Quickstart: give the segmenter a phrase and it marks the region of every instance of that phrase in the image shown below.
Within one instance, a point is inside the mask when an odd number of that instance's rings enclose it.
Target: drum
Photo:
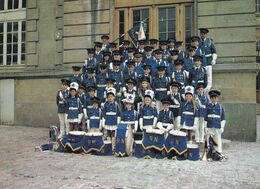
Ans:
[[[164,132],[162,130],[156,129],[148,129],[144,134],[143,140],[142,144],[144,149],[146,150],[151,149],[155,149],[161,151],[164,149],[164,141],[165,143]]]
[[[189,160],[196,161],[200,159],[200,153],[199,153],[200,151],[198,145],[194,144],[188,144],[187,147],[188,148],[187,151],[187,159]]]
[[[121,157],[128,156],[132,154],[133,146],[133,142],[134,142],[133,138],[133,134],[131,125],[124,124],[120,123],[122,124],[119,124],[117,129],[115,133],[116,140],[115,151],[115,155],[119,157]]]
[[[134,144],[134,156],[137,158],[143,158],[145,155],[145,150],[142,145],[142,140],[137,140],[139,141],[135,141]]]
[[[60,142],[60,143],[63,147],[64,148],[65,148],[67,152],[81,152],[82,149],[81,148],[82,140],[85,135],[85,132],[81,131],[71,131],[67,134],[69,135],[65,135]]]
[[[103,134],[100,132],[93,132],[95,133],[88,132],[90,133],[85,133],[85,134],[82,141],[82,149],[85,153],[89,154],[91,153],[100,152],[103,148],[104,147]]]
[[[170,130],[168,137],[166,138],[165,145],[164,144],[167,153],[167,157],[171,159],[172,158],[176,156],[179,156],[184,154],[187,150],[187,140],[186,133],[181,131]]]
[[[113,155],[112,152],[112,142],[110,141],[105,140],[104,143],[104,145],[100,152],[96,152],[95,154],[97,155],[104,156],[109,156]]]

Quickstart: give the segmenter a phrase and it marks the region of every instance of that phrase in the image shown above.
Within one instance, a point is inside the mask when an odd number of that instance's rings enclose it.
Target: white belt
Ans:
[[[205,55],[205,57],[211,57],[212,55],[213,54],[209,54]]]
[[[220,115],[210,114],[207,116],[210,118],[221,118]]]
[[[100,117],[92,116],[91,115],[90,119],[100,119]]]
[[[204,81],[202,80],[198,80],[197,83],[204,83]],[[191,82],[195,83],[197,81],[194,80]]]
[[[76,107],[69,107],[69,110],[78,110],[78,108]]]
[[[64,104],[64,101],[59,101],[59,104]]]
[[[135,124],[135,121],[124,121],[125,124]]]
[[[206,106],[207,105],[200,105],[200,108],[204,108],[205,110]]]
[[[195,113],[191,112],[184,111],[183,114],[188,115],[195,115],[193,114]]]
[[[93,106],[87,106],[87,108],[93,108]]]
[[[181,106],[179,105],[170,105],[170,108],[179,108]]]
[[[159,88],[157,89],[155,90],[157,91],[167,91],[167,88]]]
[[[104,84],[98,84],[97,87],[106,87],[106,85]]]
[[[143,119],[153,119],[155,117],[153,116],[143,116]]]
[[[107,112],[106,115],[112,115],[110,116],[115,115],[118,113],[114,112]]]

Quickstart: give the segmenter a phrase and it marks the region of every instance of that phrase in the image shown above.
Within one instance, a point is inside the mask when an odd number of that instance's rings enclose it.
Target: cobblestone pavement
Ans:
[[[150,159],[137,159],[133,157],[126,158],[106,157],[76,154],[67,154],[51,152],[35,152],[33,147],[48,142],[48,130],[44,128],[10,127],[0,126],[0,189],[8,188],[15,189],[56,188],[82,188],[86,189],[91,188],[156,188],[190,188],[238,188],[245,189],[260,188],[260,143],[250,143],[232,142],[224,152],[228,157],[228,161],[223,162],[185,161],[164,160]]]

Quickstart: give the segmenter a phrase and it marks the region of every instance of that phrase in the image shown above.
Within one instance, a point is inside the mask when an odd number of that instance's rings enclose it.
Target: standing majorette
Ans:
[[[56,97],[56,101],[59,120],[60,126],[60,133],[58,138],[61,138],[65,133],[67,134],[69,130],[68,125],[66,121],[66,102],[65,104],[67,97],[68,99],[69,94],[69,90],[70,81],[66,79],[61,79],[61,88],[58,92]]]
[[[198,126],[195,131],[195,141],[198,143],[204,143],[205,124],[206,108],[209,102],[208,96],[205,93],[205,87],[203,83],[198,83],[197,88],[197,92],[195,95],[195,102],[198,109]]]
[[[147,91],[146,89],[144,96],[143,105],[140,106],[140,117],[139,121],[140,129],[144,131],[148,129],[151,129],[155,127],[157,123],[157,119],[158,113],[156,108],[152,103],[154,97],[154,93],[152,90],[148,89]]]
[[[199,47],[201,48],[203,54],[205,55],[207,66],[206,66],[208,78],[208,84],[205,90],[208,92],[211,89],[212,85],[212,65],[214,65],[216,64],[217,56],[216,49],[214,44],[213,39],[207,37],[207,35],[209,32],[210,31],[206,28],[200,28],[200,36],[201,38]]]
[[[209,93],[211,103],[208,104],[206,111],[205,122],[206,120],[206,130],[207,140],[207,144],[209,144],[209,137],[212,136],[213,140],[216,142],[217,146],[217,151],[221,153],[222,151],[222,142],[221,135],[224,131],[225,123],[226,123],[225,118],[225,111],[223,106],[219,103],[218,102],[218,98],[221,94],[221,92],[217,90],[210,90]]]
[[[68,98],[66,99],[66,103],[67,111],[66,111],[68,123],[69,123],[70,131],[78,131],[79,129],[79,125],[81,122],[83,114],[82,105],[82,104],[79,98],[78,97],[77,93],[79,85],[75,82],[72,82],[70,85],[70,94]]]
[[[195,102],[193,96],[194,98],[194,88],[191,86],[186,86],[185,89],[185,101],[181,104],[180,111],[180,125],[181,130],[185,131],[188,133],[188,137],[189,143],[192,143],[192,130],[193,132],[196,128],[198,124],[197,110]]]
[[[102,111],[100,107],[100,99],[96,97],[94,97],[93,100],[93,104],[92,108],[89,108],[87,112],[87,116],[88,118],[87,123],[88,131],[91,132],[100,132],[102,128],[102,120],[101,122],[102,115]]]
[[[103,115],[102,123],[104,130],[104,137],[112,142],[113,150],[115,146],[115,130],[116,130],[121,119],[120,118],[119,108],[118,104],[115,100],[116,93],[116,89],[114,88],[109,88],[107,91],[107,99],[105,103],[104,102],[103,113],[102,111]]]

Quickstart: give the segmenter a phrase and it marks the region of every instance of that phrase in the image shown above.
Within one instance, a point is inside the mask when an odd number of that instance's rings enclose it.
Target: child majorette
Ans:
[[[128,94],[126,98],[121,101],[124,103],[124,107],[125,107],[121,114],[121,123],[128,124],[126,125],[131,125],[132,129],[132,130],[136,132],[138,128],[138,115],[136,110],[134,110],[134,95],[130,94]]]
[[[196,130],[195,131],[195,141],[198,143],[204,143],[205,124],[206,108],[207,104],[208,106],[209,100],[206,94],[205,93],[204,88],[204,84],[202,83],[198,83],[197,88],[197,92],[195,95],[195,102],[197,106],[198,110],[198,126]]]
[[[113,149],[115,146],[115,130],[117,129],[118,125],[120,122],[120,113],[118,104],[115,100],[116,93],[116,89],[114,88],[109,88],[107,91],[107,99],[104,105],[102,113],[103,115],[102,123],[104,130],[104,138],[109,140],[113,142],[112,143]]]
[[[217,90],[210,90],[209,93],[211,103],[208,104],[206,111],[205,122],[206,120],[206,128],[207,142],[209,138],[211,135],[213,139],[217,144],[217,151],[221,153],[222,151],[222,142],[221,135],[224,131],[225,123],[226,123],[225,118],[225,111],[223,105],[222,106],[219,102],[218,104],[218,98],[221,94],[221,92]],[[209,142],[206,143],[209,144]]]
[[[61,88],[58,92],[56,98],[56,102],[58,114],[60,127],[60,133],[58,137],[59,138],[61,138],[63,135],[68,133],[69,131],[69,127],[66,121],[66,102],[65,104],[67,97],[68,99],[69,93],[69,87],[70,83],[69,80],[65,79],[61,79]]]
[[[186,86],[185,89],[185,101],[181,104],[180,111],[180,129],[186,132],[187,130],[189,143],[192,143],[192,130],[193,132],[196,128],[198,124],[197,110],[195,102],[193,98],[194,92],[194,88],[191,86]]]
[[[166,67],[164,66],[159,66],[157,67],[158,71],[158,76],[154,78],[153,83],[153,87],[152,87],[155,92],[156,106],[157,110],[159,111],[161,109],[162,105],[161,100],[167,97],[167,92],[169,88],[169,79],[165,74]]]
[[[181,92],[180,94],[179,90],[181,86],[181,84],[175,81],[173,81],[170,86],[171,86],[171,89],[169,93],[168,98],[169,98],[171,103],[170,105],[170,109],[173,113],[174,121],[174,126],[178,125],[177,124],[177,118],[179,115],[179,111],[181,103],[185,100],[182,97]],[[179,128],[174,128],[177,129]]]
[[[96,97],[94,97],[93,100],[93,104],[92,108],[89,108],[87,112],[87,118],[88,116],[87,123],[87,127],[89,132],[100,132],[102,128],[102,111],[100,107],[100,99]]]
[[[174,124],[174,117],[172,111],[170,111],[170,103],[171,103],[169,98],[166,98],[162,99],[162,109],[159,113],[156,127],[164,131],[165,132],[167,132],[173,129]]]
[[[68,124],[69,122],[70,131],[77,131],[79,130],[79,126],[78,126],[82,119],[83,114],[82,105],[81,101],[80,100],[77,95],[77,91],[79,86],[78,85],[76,82],[72,82],[70,85],[70,94],[68,98],[66,99],[67,113],[66,111],[67,116]]]
[[[154,128],[157,122],[157,118],[158,114],[156,107],[153,105],[152,101],[154,96],[154,92],[151,90],[146,90],[144,96],[143,104],[140,107],[140,116],[139,121],[140,129],[144,131],[145,131],[148,129]]]

